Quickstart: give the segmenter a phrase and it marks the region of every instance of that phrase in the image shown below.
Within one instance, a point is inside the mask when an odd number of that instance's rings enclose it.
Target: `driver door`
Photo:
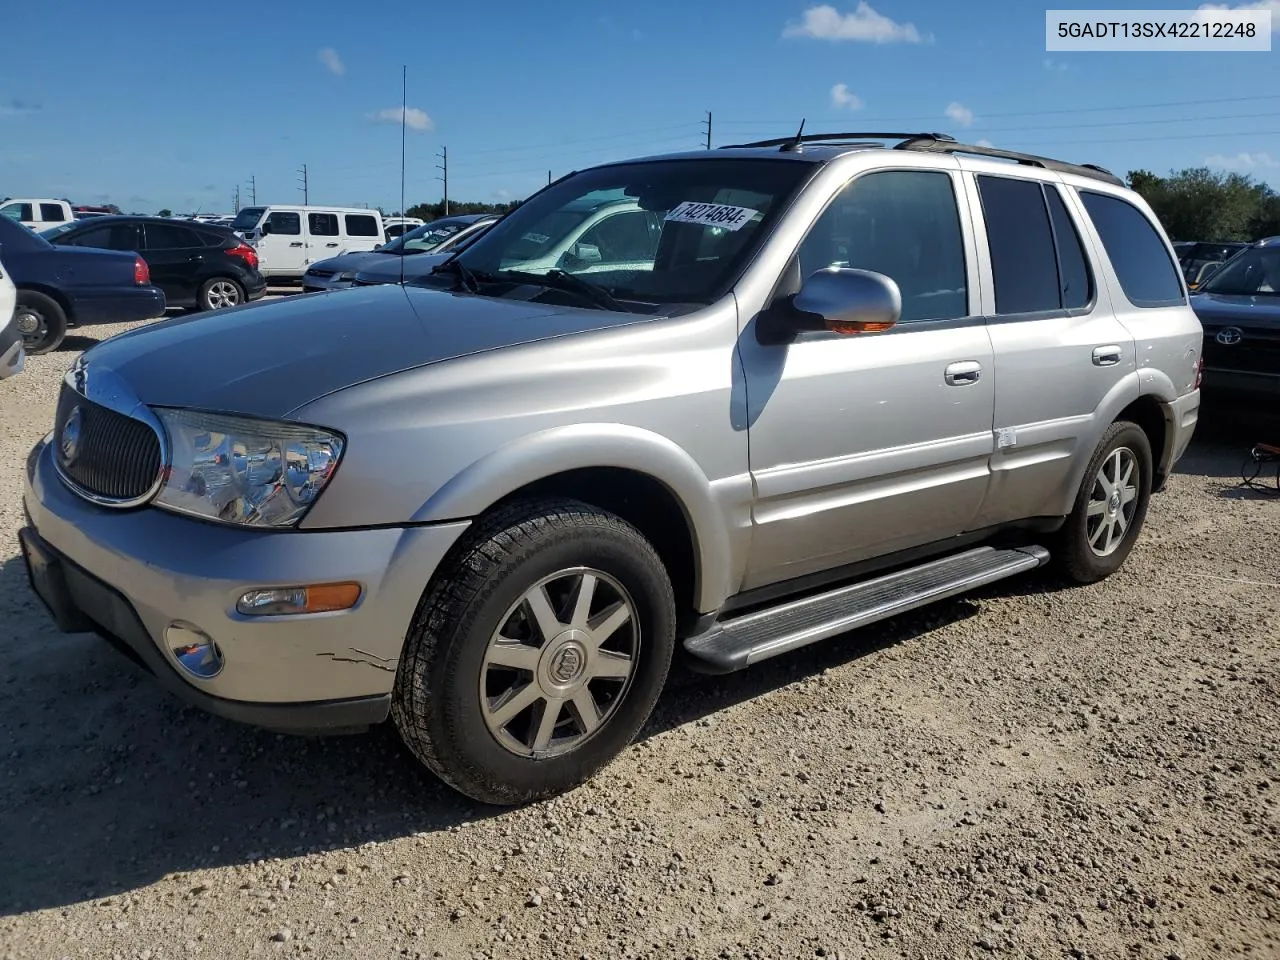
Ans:
[[[804,333],[788,344],[760,344],[749,325],[739,340],[747,391],[750,469],[755,485],[752,547],[743,589],[750,589],[947,539],[965,531],[978,512],[990,482],[989,459],[993,451],[994,373],[992,345],[978,307],[976,263],[967,213],[956,200],[964,195],[956,172],[914,169],[867,172],[846,184],[812,226],[789,269],[797,281],[830,264],[865,269],[887,275],[899,285],[903,303],[902,318],[891,331],[867,334]]]

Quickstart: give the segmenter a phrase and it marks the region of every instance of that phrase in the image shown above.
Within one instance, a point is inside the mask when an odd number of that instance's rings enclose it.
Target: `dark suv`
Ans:
[[[267,292],[266,280],[259,271],[256,251],[230,230],[223,227],[158,218],[122,216],[96,216],[42,232],[43,237],[55,245],[89,247],[138,252],[147,262],[153,283],[162,289],[169,306],[210,310],[233,306],[260,298]]]

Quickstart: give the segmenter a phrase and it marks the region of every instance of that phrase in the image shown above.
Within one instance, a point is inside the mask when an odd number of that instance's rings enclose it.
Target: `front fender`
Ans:
[[[718,504],[715,488],[689,454],[668,438],[642,428],[614,423],[585,423],[552,428],[520,438],[474,461],[434,492],[411,519],[416,523],[432,523],[476,517],[497,501],[534,482],[575,469],[608,467],[636,471],[664,484],[680,505],[691,533],[696,564],[695,595],[700,610],[714,609],[729,595],[733,558],[724,508]]]

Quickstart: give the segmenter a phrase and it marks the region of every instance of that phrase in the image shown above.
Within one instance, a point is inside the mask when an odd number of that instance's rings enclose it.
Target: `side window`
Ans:
[[[204,246],[196,232],[185,227],[162,224],[149,223],[145,226],[146,242],[146,249],[153,250],[183,249]]]
[[[659,231],[652,229],[652,218],[647,212],[638,210],[617,214],[601,220],[585,232],[575,245],[574,252],[578,259],[590,262],[618,263],[637,262],[652,262],[656,255]]]
[[[357,237],[375,237],[379,235],[377,219],[370,215],[345,215],[346,232],[348,236]]]
[[[1048,202],[1058,256],[1058,269],[1063,309],[1076,309],[1086,307],[1092,299],[1092,279],[1081,239],[1063,201],[1059,187],[1045,185],[1045,192]]]
[[[101,226],[80,232],[73,237],[61,241],[62,244],[75,246],[108,249],[114,249],[111,245],[111,229],[107,226]]]
[[[278,211],[270,214],[265,222],[270,225],[270,234],[295,235],[301,235],[301,224],[300,215],[295,212]]]
[[[335,236],[339,234],[337,214],[309,213],[308,218],[308,233],[312,236]]]
[[[1098,232],[1125,295],[1136,307],[1157,307],[1185,302],[1183,288],[1177,271],[1158,232],[1145,215],[1131,203],[1117,197],[1085,190],[1080,190],[1081,199]]]
[[[849,183],[820,217],[802,243],[799,254],[802,278],[831,265],[877,271],[895,280],[902,292],[902,322],[959,318],[969,313],[962,233],[953,183],[948,173],[928,171],[885,171],[866,174]]]
[[[0,214],[1,214],[13,220],[31,222],[34,220],[32,204],[24,203],[13,203],[0,207]]]
[[[1018,314],[1057,310],[1062,306],[1052,230],[1041,184],[1036,181],[982,175],[977,178],[988,239],[995,291],[995,310],[998,315]]]
[[[43,204],[39,204],[42,221],[63,221],[65,217],[63,208],[57,204]]]

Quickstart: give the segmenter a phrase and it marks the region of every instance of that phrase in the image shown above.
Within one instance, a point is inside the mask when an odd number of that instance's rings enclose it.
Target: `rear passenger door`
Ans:
[[[1115,316],[1112,303],[1092,268],[1082,210],[1073,190],[1059,181],[978,171],[966,177],[980,248],[992,281],[984,285],[984,310],[995,356],[996,386],[991,488],[974,526],[981,527],[1040,516],[1061,515],[1061,504],[1069,497],[1073,465],[1092,446],[1100,428],[1098,418],[1108,396],[1119,390],[1136,369],[1135,340]]]
[[[344,214],[343,218],[345,229],[345,250],[372,250],[383,241],[377,218],[371,214]]]
[[[204,261],[207,250],[199,233],[191,228],[178,224],[148,222],[143,225],[143,246],[141,252],[149,267],[152,283],[162,289],[170,305],[176,306],[195,301],[205,266]]]
[[[339,219],[336,213],[313,213],[306,215],[306,256],[303,266],[337,255],[339,251],[340,242]]]

